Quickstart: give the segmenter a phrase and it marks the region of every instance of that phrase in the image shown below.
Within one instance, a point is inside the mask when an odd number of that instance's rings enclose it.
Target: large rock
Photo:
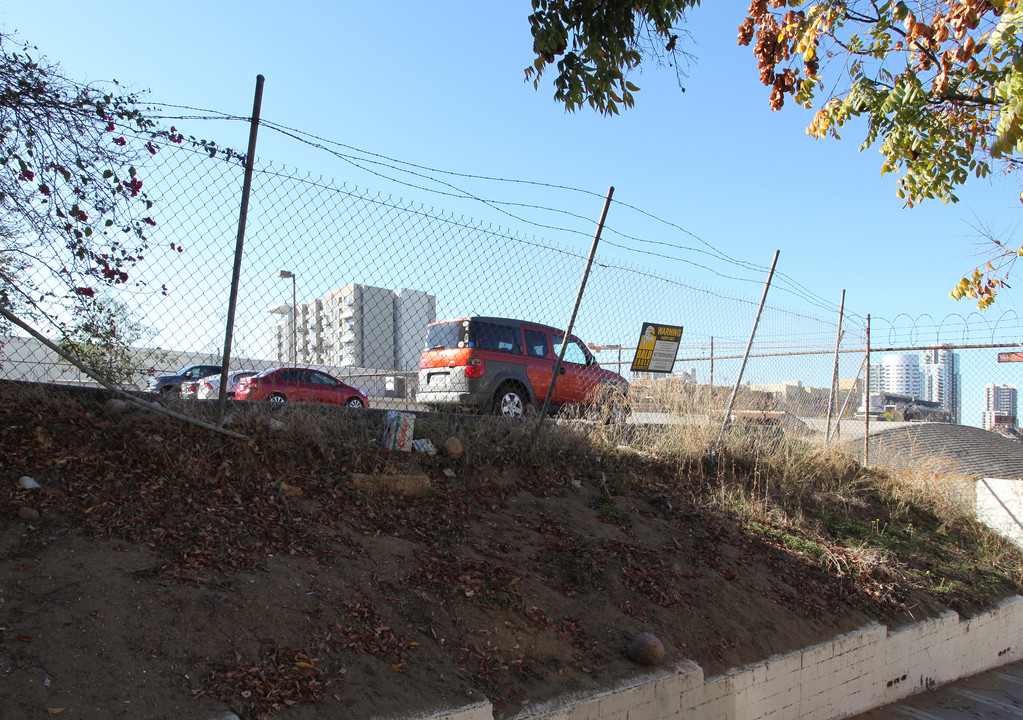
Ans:
[[[659,639],[651,633],[641,632],[634,637],[628,648],[628,655],[630,659],[639,664],[649,666],[656,665],[665,657],[665,651],[663,645]]]
[[[464,447],[462,442],[457,437],[451,436],[444,442],[442,447],[446,456],[451,459],[455,460],[461,457],[464,451]]]

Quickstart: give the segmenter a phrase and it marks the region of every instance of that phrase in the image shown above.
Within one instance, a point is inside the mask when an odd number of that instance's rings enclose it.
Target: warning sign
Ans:
[[[631,371],[663,373],[668,373],[672,372],[683,331],[682,327],[652,323],[644,323],[634,359],[631,367]]]

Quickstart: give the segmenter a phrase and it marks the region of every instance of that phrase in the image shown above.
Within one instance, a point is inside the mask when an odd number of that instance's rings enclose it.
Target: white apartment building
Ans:
[[[912,354],[886,354],[880,363],[872,363],[869,370],[871,393],[887,393],[910,396],[919,400],[937,403],[948,412],[951,423],[961,423],[961,379],[957,356],[950,348],[924,350],[919,356]]]
[[[871,392],[884,392],[903,395],[908,395],[922,399],[924,385],[919,358],[912,354],[888,354],[883,357],[881,363],[872,363],[869,370]]]
[[[982,414],[982,427],[989,430],[998,425],[1017,426],[1017,384],[1001,384],[989,383],[984,387],[985,395],[984,410]]]
[[[296,314],[297,323],[293,329],[290,305],[266,310],[286,315],[284,320],[272,326],[274,347],[278,362],[291,362],[294,356],[298,364],[369,368],[380,370],[416,372],[429,324],[436,320],[436,297],[425,292],[406,289],[393,290],[353,283],[329,292],[321,299],[298,305]]]

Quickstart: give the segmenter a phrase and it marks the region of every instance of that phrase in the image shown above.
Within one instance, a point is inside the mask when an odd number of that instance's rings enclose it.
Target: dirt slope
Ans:
[[[561,693],[603,688],[648,670],[627,658],[626,648],[637,632],[652,632],[664,643],[664,665],[690,658],[711,674],[851,631],[872,619],[897,623],[932,615],[945,607],[897,576],[841,573],[845,548],[822,533],[807,540],[829,544],[827,563],[707,506],[705,468],[673,465],[627,451],[583,449],[572,443],[525,454],[507,429],[492,437],[466,429],[467,454],[459,460],[383,452],[373,441],[379,428],[344,413],[307,419],[294,412],[272,418],[251,414],[232,425],[256,441],[238,441],[139,410],[111,414],[96,400],[34,394],[0,385],[0,716],[14,718],[212,718],[230,709],[243,718],[360,718],[405,716],[490,698],[506,717]],[[425,495],[378,495],[355,489],[352,472],[382,476],[421,471],[432,481]],[[21,476],[33,477],[40,489],[21,488]],[[1011,586],[991,586],[992,596],[1015,591]],[[864,505],[862,513],[879,516],[885,509]]]

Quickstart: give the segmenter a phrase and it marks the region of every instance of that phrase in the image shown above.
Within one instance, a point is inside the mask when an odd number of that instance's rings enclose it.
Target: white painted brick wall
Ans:
[[[938,685],[1023,659],[1023,597],[1013,597],[972,620],[962,621],[954,612],[889,633],[885,627],[874,623],[859,630],[797,652],[784,654],[707,679],[700,667],[689,661],[601,693],[560,698],[547,704],[525,708],[518,720],[836,720],[893,702]],[[484,703],[446,714],[430,716],[429,720],[493,720],[492,708]]]

